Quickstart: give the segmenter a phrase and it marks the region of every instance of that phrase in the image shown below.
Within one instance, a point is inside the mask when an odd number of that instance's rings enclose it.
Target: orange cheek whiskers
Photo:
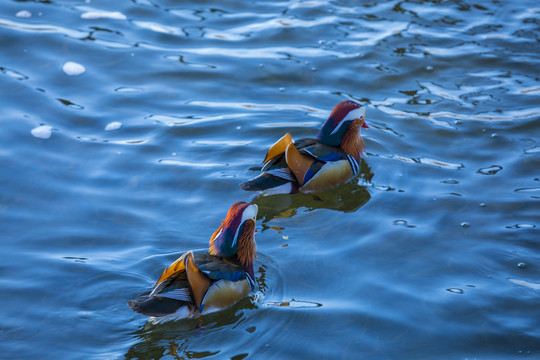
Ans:
[[[247,266],[252,265],[256,256],[256,244],[253,238],[254,234],[255,226],[255,220],[248,220],[245,225],[244,229],[238,240],[238,251],[237,255],[238,259],[242,265]]]
[[[340,146],[343,151],[352,156],[358,161],[360,161],[360,155],[362,154],[365,147],[365,144],[360,134],[360,130],[361,126],[358,121],[355,120],[350,126],[348,130],[345,134],[343,138]]]

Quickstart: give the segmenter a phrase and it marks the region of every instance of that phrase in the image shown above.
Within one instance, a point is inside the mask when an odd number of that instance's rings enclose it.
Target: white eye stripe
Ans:
[[[353,120],[358,118],[362,118],[365,114],[366,111],[364,107],[360,107],[352,111],[350,111],[344,119],[344,121],[349,120]]]
[[[331,135],[332,135],[338,131],[343,124],[350,120],[355,120],[353,119],[361,118],[360,119],[364,117],[366,111],[364,107],[361,107],[356,109],[349,112],[346,116],[331,133]]]
[[[255,219],[258,211],[258,206],[255,204],[251,204],[245,209],[242,215],[242,222],[249,219]]]

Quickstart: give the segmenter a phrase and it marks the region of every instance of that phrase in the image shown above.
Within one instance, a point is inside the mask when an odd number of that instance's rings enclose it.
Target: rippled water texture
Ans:
[[[537,1],[210,1],[135,0],[129,1],[5,0],[0,4],[0,100],[2,109],[0,139],[0,354],[7,359],[499,359],[540,357],[540,97],[539,6]],[[254,198],[237,185],[255,175],[268,146],[288,131],[296,138],[314,136],[335,104],[349,98],[367,106],[366,153],[359,178],[320,196],[284,195],[253,199],[259,205],[257,278],[259,290],[232,308],[197,319],[151,325],[125,303],[151,287],[163,268],[185,250],[203,248],[233,202]]]

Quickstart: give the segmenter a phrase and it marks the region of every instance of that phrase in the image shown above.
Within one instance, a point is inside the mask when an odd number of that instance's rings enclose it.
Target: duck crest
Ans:
[[[332,112],[327,120],[323,125],[318,133],[317,138],[320,142],[327,145],[336,147],[340,146],[343,137],[347,132],[353,120],[358,117],[361,118],[365,112],[361,105],[353,101],[342,101],[334,107]]]
[[[226,217],[219,228],[214,233],[210,239],[210,254],[219,256],[228,257],[235,255],[238,251],[238,246],[237,237],[239,228],[241,224],[243,210],[245,210],[249,204],[242,202],[234,203],[229,210]]]

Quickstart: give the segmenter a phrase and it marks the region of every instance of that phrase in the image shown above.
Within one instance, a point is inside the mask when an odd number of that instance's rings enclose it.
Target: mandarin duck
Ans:
[[[337,104],[315,138],[307,138],[294,141],[288,132],[269,148],[263,163],[261,174],[254,178],[240,184],[241,189],[252,191],[261,191],[267,194],[292,193],[312,193],[327,190],[346,182],[357,175],[360,169],[360,157],[363,152],[365,145],[360,133],[361,127],[368,128],[365,122],[365,108],[353,101],[343,101]]]
[[[127,304],[135,311],[151,317],[154,322],[166,321],[172,319],[192,317],[226,308],[234,304],[252,291],[255,286],[255,280],[253,266],[256,255],[256,245],[254,239],[256,217],[258,209],[257,205],[244,202],[237,202],[232,205],[220,227],[212,235],[209,242],[209,250],[194,250],[186,252],[164,270],[151,291],[147,297],[131,301]]]

